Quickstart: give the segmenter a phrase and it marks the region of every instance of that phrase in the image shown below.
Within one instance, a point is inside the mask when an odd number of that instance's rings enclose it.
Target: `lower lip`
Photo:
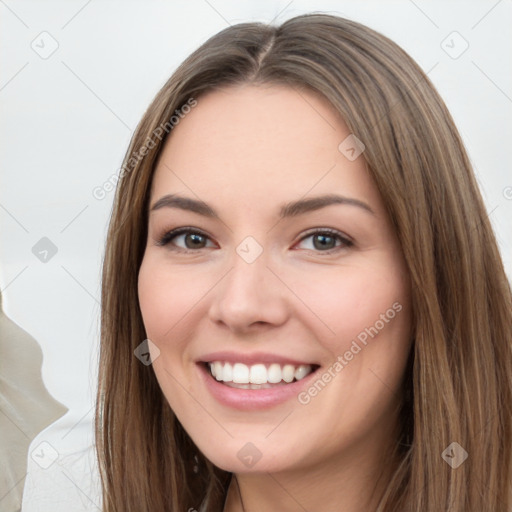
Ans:
[[[230,387],[216,380],[210,373],[203,363],[199,363],[198,368],[202,378],[206,386],[215,399],[224,405],[241,410],[256,410],[274,407],[298,396],[317,372],[318,368],[299,381],[266,389],[242,389]]]

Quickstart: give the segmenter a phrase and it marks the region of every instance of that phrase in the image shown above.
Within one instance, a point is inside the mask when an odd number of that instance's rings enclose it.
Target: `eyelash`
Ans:
[[[331,254],[341,249],[351,247],[355,244],[341,233],[339,231],[329,228],[324,228],[307,232],[299,241],[299,243],[314,235],[322,234],[327,235],[341,241],[342,245],[325,251],[311,249],[307,249],[318,253]],[[166,246],[176,237],[183,234],[195,234],[210,239],[204,232],[188,227],[182,227],[167,232],[159,239],[156,242],[158,246]],[[196,253],[200,250],[205,248],[194,249],[172,248],[173,251],[184,253]]]

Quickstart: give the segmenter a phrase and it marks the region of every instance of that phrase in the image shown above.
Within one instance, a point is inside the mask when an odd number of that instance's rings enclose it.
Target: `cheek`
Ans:
[[[179,336],[179,332],[183,330],[183,325],[186,325],[187,314],[205,292],[204,289],[206,285],[201,279],[190,279],[190,275],[174,270],[170,271],[165,263],[150,255],[144,257],[140,269],[138,279],[138,288],[139,304],[147,334],[149,338],[162,342],[169,336]]]
[[[191,322],[192,315],[188,314],[203,292],[199,282],[184,278],[184,274],[176,271],[170,272],[168,265],[151,254],[146,254],[140,267],[138,279],[138,288],[139,304],[147,337],[156,344],[159,350],[158,357],[153,360],[152,367],[161,388],[170,406],[176,411],[186,411],[189,398],[182,388],[189,378],[183,373],[183,361],[186,356],[186,350],[190,334],[194,332]]]
[[[149,338],[155,340],[160,339],[166,328],[168,329],[172,325],[170,316],[174,310],[170,303],[172,292],[174,285],[163,278],[162,274],[156,266],[151,264],[151,258],[145,257],[140,268],[138,280],[138,290],[139,304],[147,334]]]
[[[349,348],[352,341],[358,337],[362,340],[369,337],[368,330],[373,333],[375,326],[378,331],[397,334],[407,330],[409,319],[409,298],[407,280],[401,269],[383,263],[382,265],[340,268],[330,272],[329,279],[312,279],[302,283],[300,294],[307,299],[306,303],[324,325],[322,333],[318,338],[331,352],[342,353]],[[318,327],[315,332],[320,333]]]
[[[318,376],[328,384],[314,382],[300,397],[301,403],[312,416],[324,418],[326,424],[333,425],[332,430],[340,433],[353,432],[363,435],[389,415],[395,403],[394,391],[398,392],[410,347],[410,302],[408,278],[402,267],[383,259],[379,265],[343,268],[333,273],[328,287],[322,286],[316,281],[310,282],[302,292],[314,300],[314,310],[333,332],[323,327],[316,327],[317,339],[333,357],[326,362],[324,371]],[[341,413],[345,419],[342,423],[337,421]],[[362,428],[363,421],[366,427]]]

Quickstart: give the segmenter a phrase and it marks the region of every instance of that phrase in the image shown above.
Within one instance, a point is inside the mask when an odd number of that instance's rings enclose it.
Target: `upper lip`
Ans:
[[[217,361],[236,363],[243,363],[247,365],[251,365],[259,363],[276,363],[282,365],[288,364],[296,366],[304,365],[319,366],[315,363],[310,361],[303,361],[276,354],[262,352],[246,353],[237,353],[230,351],[217,351],[204,355],[197,359],[197,363],[205,363]]]

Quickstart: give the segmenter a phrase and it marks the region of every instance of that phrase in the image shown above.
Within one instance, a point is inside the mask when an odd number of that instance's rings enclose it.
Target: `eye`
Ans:
[[[330,254],[331,253],[341,249],[353,246],[353,242],[341,233],[335,230],[328,228],[324,228],[324,229],[312,231],[300,240],[301,243],[308,239],[312,239],[312,243],[307,249]],[[338,240],[339,244],[335,245]]]
[[[174,240],[182,239],[186,247],[181,247],[173,248],[173,250],[184,252],[195,252],[193,250],[207,248],[203,245],[210,238],[199,230],[183,227],[165,233],[157,242],[157,245],[161,246],[165,246],[169,244]]]
[[[210,240],[208,236],[199,230],[188,227],[182,227],[165,233],[161,238],[156,241],[158,246],[166,246],[172,243],[176,246],[171,250],[188,253],[207,248],[206,243]],[[335,230],[328,228],[313,230],[301,238],[299,244],[304,242],[305,240],[312,239],[312,245],[306,249],[329,254],[341,249],[353,246],[353,242],[341,233]],[[175,241],[181,239],[184,246],[177,245]]]

